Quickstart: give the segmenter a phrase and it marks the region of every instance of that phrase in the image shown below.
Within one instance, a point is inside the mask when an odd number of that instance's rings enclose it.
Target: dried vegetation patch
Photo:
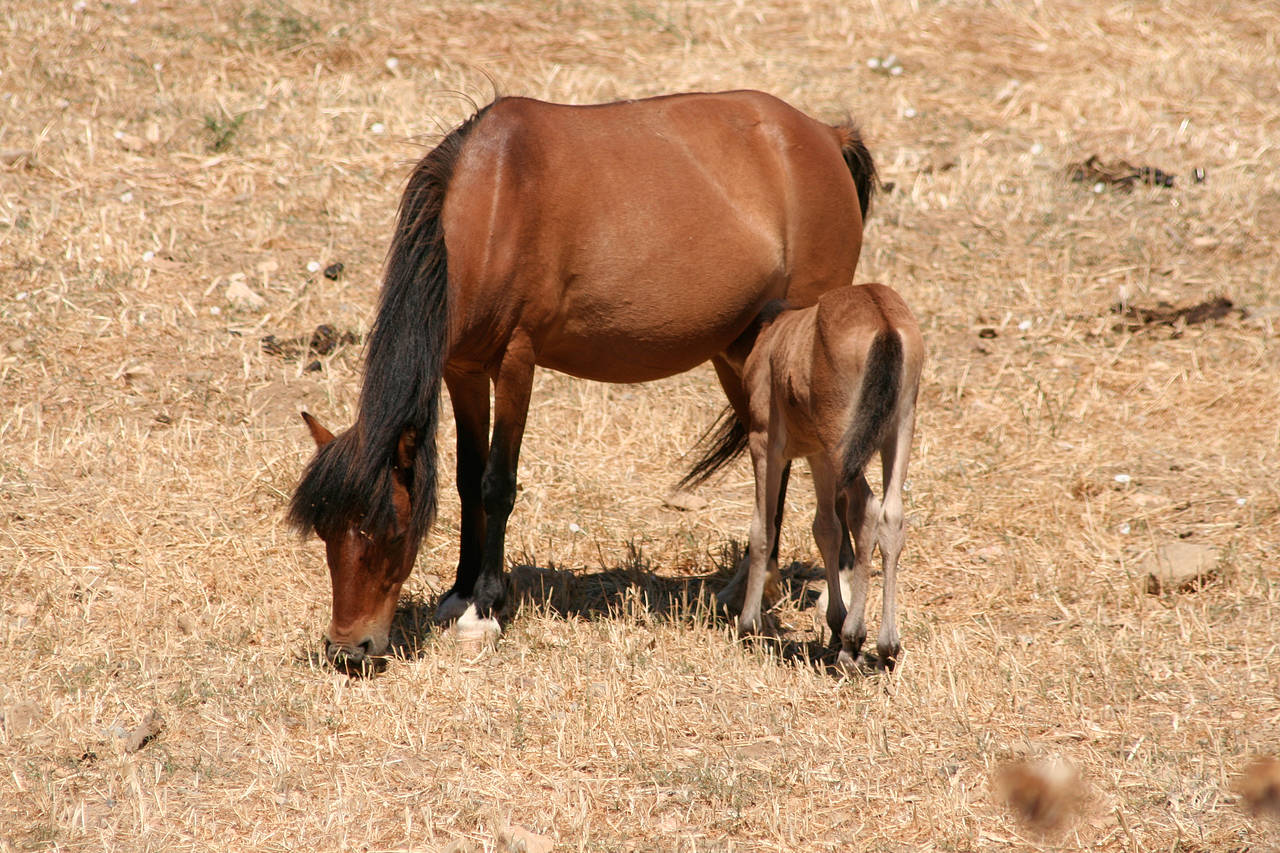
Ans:
[[[441,4],[259,0],[200,3],[6,2],[0,21],[0,652],[0,849],[633,849],[943,849],[1268,850],[1277,846],[1275,756],[1280,750],[1280,340],[1280,87],[1279,15],[1271,3],[709,2]],[[841,682],[817,664],[807,474],[794,477],[784,543],[790,587],[778,643],[738,646],[708,605],[748,524],[750,485],[746,465],[698,493],[706,505],[685,511],[663,504],[686,450],[721,405],[708,370],[643,387],[610,387],[539,375],[509,541],[525,603],[496,648],[459,648],[427,625],[456,558],[456,500],[448,494],[402,606],[395,658],[377,678],[349,680],[316,663],[328,592],[321,549],[282,528],[282,508],[311,449],[297,409],[348,422],[359,386],[360,350],[406,164],[496,86],[503,91],[581,103],[691,89],[763,87],[828,120],[857,117],[892,190],[877,200],[858,277],[896,285],[919,314],[931,349],[909,495],[911,520],[902,581],[904,658],[895,674]],[[1195,585],[1149,585],[1146,567],[1174,541],[1201,546],[1218,561]],[[1175,175],[1173,182],[1071,182],[1068,167],[1094,156]],[[440,436],[451,466],[452,427]]]

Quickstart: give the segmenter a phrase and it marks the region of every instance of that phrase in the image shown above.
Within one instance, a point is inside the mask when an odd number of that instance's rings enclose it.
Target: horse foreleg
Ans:
[[[476,580],[480,573],[485,534],[485,518],[481,485],[488,457],[489,443],[489,377],[482,373],[466,373],[446,372],[445,377],[454,413],[457,432],[457,454],[456,483],[461,505],[460,520],[461,530],[459,560],[454,584],[441,599],[434,618],[438,624],[449,624],[462,616],[470,605]]]
[[[519,453],[526,421],[535,364],[532,349],[527,340],[515,339],[510,342],[494,375],[494,426],[480,491],[484,515],[484,536],[479,571],[472,590],[472,607],[458,620],[459,635],[494,635],[500,631],[499,616],[507,603],[508,585],[505,570],[505,535],[507,522],[515,502]]]

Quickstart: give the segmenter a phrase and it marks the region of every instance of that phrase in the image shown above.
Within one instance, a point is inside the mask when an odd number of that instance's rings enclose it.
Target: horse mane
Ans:
[[[291,524],[304,531],[330,532],[359,519],[362,531],[374,535],[387,535],[397,529],[392,486],[392,469],[399,440],[407,429],[417,433],[413,463],[407,477],[412,513],[406,533],[415,544],[429,529],[436,512],[436,445],[441,377],[448,349],[448,263],[441,219],[446,193],[464,144],[492,103],[488,104],[453,130],[412,169],[399,205],[396,227],[387,257],[378,311],[368,338],[364,375],[356,420],[353,427],[318,450],[293,494],[288,517]]]

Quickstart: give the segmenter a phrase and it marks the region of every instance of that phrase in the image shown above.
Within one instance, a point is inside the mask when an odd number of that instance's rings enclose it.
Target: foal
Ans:
[[[755,327],[736,342],[733,353],[748,397],[747,429],[756,485],[755,509],[750,534],[750,563],[745,597],[738,624],[740,634],[759,632],[766,564],[779,534],[775,520],[782,472],[789,459],[807,457],[816,489],[817,510],[812,529],[826,567],[828,605],[826,615],[833,642],[840,640],[839,666],[851,670],[866,636],[865,613],[872,548],[879,544],[883,563],[882,619],[876,648],[882,664],[891,668],[901,650],[896,620],[896,569],[904,538],[903,489],[914,428],[915,404],[925,348],[916,319],[897,292],[878,283],[838,288],[824,293],[813,307],[791,310],[779,300],[764,308]],[[878,450],[883,466],[883,498],[875,497],[863,471]],[[855,548],[851,555],[840,516],[853,534]]]

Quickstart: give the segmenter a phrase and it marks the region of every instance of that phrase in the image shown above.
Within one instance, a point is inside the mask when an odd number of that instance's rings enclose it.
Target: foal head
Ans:
[[[364,527],[364,516],[358,507],[333,505],[342,499],[350,455],[354,446],[352,430],[336,438],[309,414],[302,413],[318,451],[296,495],[289,516],[296,525],[314,529],[325,544],[333,596],[332,618],[324,634],[325,655],[335,667],[349,671],[362,669],[369,658],[383,655],[388,648],[390,631],[400,589],[411,572],[418,548],[418,538],[409,534],[412,511],[410,495],[416,434],[408,429],[401,436],[388,474],[395,517],[385,530],[369,530]]]

